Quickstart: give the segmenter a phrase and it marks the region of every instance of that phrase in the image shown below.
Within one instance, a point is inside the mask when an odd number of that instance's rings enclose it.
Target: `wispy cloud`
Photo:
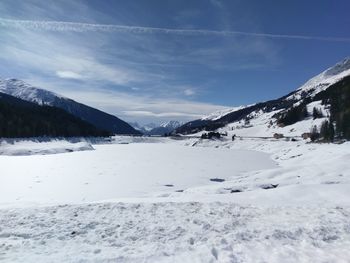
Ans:
[[[204,115],[199,114],[195,114],[186,112],[165,112],[157,113],[149,111],[124,111],[124,114],[129,117],[148,117],[165,118],[169,119],[174,118],[182,118],[180,119],[186,118],[187,120],[193,118],[199,118],[203,116]]]
[[[123,25],[105,24],[77,23],[75,22],[51,21],[18,20],[17,20],[0,18],[0,27],[26,29],[42,31],[42,30],[46,31],[83,32],[121,32],[139,34],[170,34],[196,36],[204,36],[208,35],[213,36],[222,36],[227,37],[234,36],[257,37],[262,38],[285,39],[308,40],[339,42],[350,42],[350,37],[336,37],[316,36],[281,34],[276,34],[252,32],[234,31],[223,31],[200,29],[184,29],[162,28],[154,27],[132,26]]]
[[[219,8],[223,8],[223,5],[221,1],[219,0],[210,0],[210,3],[214,6]]]
[[[198,118],[216,111],[225,109],[228,107],[210,103],[206,103],[182,99],[170,98],[156,98],[152,96],[140,95],[139,94],[135,95],[123,92],[119,92],[114,90],[73,90],[62,87],[60,89],[58,83],[52,84],[52,90],[53,90],[63,95],[116,115],[129,121],[142,120],[146,122],[149,121],[162,121],[172,119],[176,119],[184,121],[188,121]],[[45,83],[47,88],[48,83]]]
[[[58,71],[57,70],[56,75],[61,78],[72,79],[83,79],[83,76],[75,72],[71,71]]]
[[[127,85],[130,83],[140,82],[147,78],[145,74],[124,66],[113,65],[101,62],[96,53],[79,42],[70,42],[50,34],[43,35],[38,32],[27,31],[17,35],[15,32],[8,32],[4,33],[4,40],[0,44],[0,59],[6,61],[10,64],[15,64],[17,68],[22,67],[27,69],[27,72],[40,71],[40,75],[44,74],[49,77],[55,76],[60,78],[80,80],[96,82],[100,81],[107,82],[118,85]]]
[[[184,90],[184,94],[187,96],[191,96],[197,93],[191,88],[188,88]]]

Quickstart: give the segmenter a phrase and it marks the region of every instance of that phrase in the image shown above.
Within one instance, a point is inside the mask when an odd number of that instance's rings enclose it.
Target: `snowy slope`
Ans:
[[[350,58],[347,58],[342,61],[331,67],[326,70],[308,81],[303,85],[297,89],[296,93],[295,93],[290,96],[286,99],[295,99],[297,100],[302,98],[305,96],[313,96],[322,91],[326,89],[331,85],[339,81],[345,77],[350,75]]]
[[[161,127],[171,129],[173,130],[182,125],[183,123],[178,121],[172,120],[170,121],[169,121],[161,123],[159,127]]]
[[[187,123],[176,130],[177,133],[184,134],[195,134],[199,135],[206,130],[216,130],[223,132],[234,130],[237,131],[233,134],[239,134],[243,136],[264,136],[271,137],[275,133],[282,133],[286,136],[301,136],[301,133],[310,132],[311,128],[315,125],[319,128],[322,122],[328,119],[330,115],[328,105],[321,105],[321,101],[314,101],[315,96],[346,77],[350,76],[350,58],[347,58],[321,73],[308,81],[295,91],[285,96],[278,99],[229,109],[223,111],[215,112],[200,119]],[[278,124],[279,113],[285,113],[290,109],[305,102],[308,98],[307,109],[310,116],[292,125],[281,127]],[[312,117],[312,112],[314,107],[318,109],[323,113],[323,117],[315,120]]]
[[[229,108],[224,110],[220,110],[212,113],[201,118],[201,120],[217,120],[228,114],[244,108],[247,106],[238,106],[240,107]]]
[[[45,90],[36,88],[21,80],[15,79],[0,79],[0,92],[28,101],[36,103],[40,105],[46,105],[53,106],[54,102],[57,98],[66,98],[50,91]]]

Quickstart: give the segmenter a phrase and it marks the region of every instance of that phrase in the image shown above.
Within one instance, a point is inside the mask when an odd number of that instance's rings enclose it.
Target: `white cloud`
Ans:
[[[134,95],[127,93],[109,90],[89,90],[80,91],[63,88],[59,90],[55,89],[54,91],[78,101],[100,109],[125,119],[140,119],[140,117],[149,117],[151,120],[155,118],[168,120],[170,118],[181,120],[192,120],[219,110],[227,109],[227,106],[224,106],[207,103],[198,102],[180,99],[166,98],[156,98],[149,96]]]
[[[71,71],[56,71],[56,75],[61,78],[72,79],[83,79],[83,76],[75,72]]]
[[[191,96],[195,94],[196,93],[193,89],[189,88],[184,90],[184,94],[187,96]]]
[[[219,8],[223,8],[223,3],[219,0],[210,0],[211,4],[214,6]]]
[[[65,41],[54,36],[45,34],[43,35],[38,32],[27,31],[20,34],[7,32],[6,42],[0,43],[0,58],[6,60],[31,70],[36,70],[48,76],[56,76],[60,78],[73,79],[83,79],[87,81],[107,81],[119,85],[126,85],[135,82],[139,82],[145,79],[145,76],[134,70],[112,64],[108,64],[102,63],[96,59],[92,51],[82,46],[77,47],[76,45],[69,44]]]
[[[193,119],[202,117],[204,115],[199,114],[195,114],[180,112],[168,112],[156,113],[148,111],[124,111],[124,114],[127,116],[138,117],[147,117],[166,118],[187,118],[185,119],[193,118]]]

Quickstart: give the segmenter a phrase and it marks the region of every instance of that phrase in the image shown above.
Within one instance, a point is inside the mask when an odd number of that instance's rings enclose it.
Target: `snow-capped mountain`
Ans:
[[[36,88],[21,80],[15,79],[0,79],[0,92],[16,97],[20,99],[36,103],[40,105],[47,105],[52,106],[57,98],[68,99],[64,97],[53,92],[42,89]]]
[[[347,58],[309,80],[303,85],[294,91],[280,98],[247,106],[238,107],[214,113],[197,120],[191,121],[176,129],[175,133],[184,134],[189,134],[202,133],[202,131],[213,131],[226,132],[243,136],[253,136],[270,137],[276,133],[280,133],[286,136],[299,136],[304,133],[309,133],[314,125],[319,130],[323,121],[329,121],[335,124],[339,127],[347,127],[346,123],[350,121],[347,111],[350,107],[350,100],[349,96],[350,84],[350,58]],[[345,136],[346,130],[339,132]]]
[[[99,128],[115,134],[139,134],[141,133],[130,126],[130,125],[118,118],[112,115],[86,105],[77,102],[73,100],[44,89],[37,88],[21,80],[15,79],[0,79],[0,92],[16,97],[23,100],[36,103],[42,105],[54,106],[62,109],[77,117],[90,123]]]
[[[165,122],[160,125],[160,126],[155,128],[148,132],[149,135],[163,135],[171,133],[177,128],[181,126],[184,123],[180,123],[182,122],[172,120],[172,121]]]
[[[136,122],[134,122],[128,123],[137,130],[141,131],[143,134],[148,135],[164,135],[170,133],[182,125],[183,125],[183,122],[175,121],[176,120],[172,120],[170,121],[164,122],[159,125],[155,124],[156,123],[151,123],[144,125],[143,126]]]
[[[172,120],[170,121],[169,121],[161,123],[159,127],[161,127],[171,129],[175,129],[179,127],[184,123],[182,122]]]
[[[306,96],[314,96],[318,93],[327,89],[331,85],[337,82],[345,77],[350,75],[350,57],[340,62],[316,76],[312,78],[299,88],[296,91],[296,92],[286,98],[291,100],[300,99]]]

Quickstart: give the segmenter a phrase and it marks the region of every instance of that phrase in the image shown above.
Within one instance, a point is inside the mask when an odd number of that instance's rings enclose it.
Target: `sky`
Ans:
[[[350,56],[350,0],[292,0],[288,1],[268,0],[127,0],[51,0],[0,0],[0,78],[18,78],[38,87],[50,90],[113,114],[127,121],[137,121],[142,124],[150,122],[158,123],[169,120],[189,121],[218,110],[277,98],[295,90],[310,78],[345,58]]]

